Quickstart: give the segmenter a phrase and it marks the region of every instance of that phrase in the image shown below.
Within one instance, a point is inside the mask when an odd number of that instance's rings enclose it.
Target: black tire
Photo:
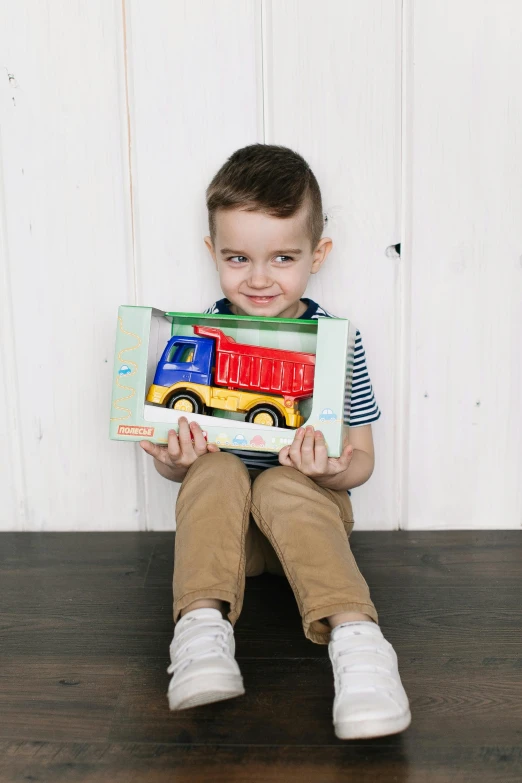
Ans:
[[[261,425],[264,426],[285,427],[285,422],[280,412],[277,407],[272,405],[263,403],[255,406],[246,413],[246,422],[254,423],[254,418],[260,413],[265,413],[271,416],[273,421],[273,425]]]
[[[183,411],[187,413],[200,414],[205,414],[205,407],[198,395],[190,391],[184,390],[178,390],[170,397],[165,406],[170,409],[175,409],[176,403],[183,401],[192,404],[192,410]]]

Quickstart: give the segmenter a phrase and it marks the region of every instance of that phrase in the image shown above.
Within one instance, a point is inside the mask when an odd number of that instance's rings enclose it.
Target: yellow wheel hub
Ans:
[[[186,399],[181,399],[176,401],[174,405],[174,410],[181,410],[187,412],[194,412],[194,404],[190,400]]]
[[[274,417],[270,413],[264,412],[260,412],[253,417],[253,423],[260,425],[272,426],[275,424]]]

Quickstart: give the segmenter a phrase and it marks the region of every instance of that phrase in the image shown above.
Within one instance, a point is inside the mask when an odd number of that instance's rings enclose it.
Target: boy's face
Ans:
[[[269,317],[297,318],[305,312],[307,306],[299,300],[305,291],[310,276],[318,271],[332,247],[332,240],[325,237],[320,240],[316,248],[312,250],[309,234],[305,226],[307,208],[305,204],[300,211],[290,218],[284,219],[270,216],[262,212],[249,212],[239,208],[219,209],[216,214],[216,235],[214,247],[209,236],[204,239],[219,274],[221,289],[230,303],[233,314]]]

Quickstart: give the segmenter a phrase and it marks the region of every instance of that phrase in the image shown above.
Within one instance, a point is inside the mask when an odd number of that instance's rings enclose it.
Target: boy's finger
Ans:
[[[190,431],[193,438],[194,444],[194,449],[198,456],[205,454],[207,450],[207,443],[203,434],[203,432],[197,422],[190,422]]]
[[[176,460],[180,458],[181,453],[176,432],[173,430],[169,430],[168,435],[168,447],[167,445],[168,457],[172,460]]]
[[[191,433],[188,421],[185,417],[180,417],[178,424],[178,438],[181,451],[183,457],[187,456],[191,457],[195,455],[194,446],[192,439],[192,433]]]
[[[314,462],[315,458],[314,449],[314,432],[313,428],[308,428],[307,426],[301,446],[301,460],[300,469],[309,473],[314,470]]]
[[[285,446],[279,451],[278,458],[281,465],[286,466],[293,467],[292,461],[289,456],[289,452],[290,448],[289,446]]]
[[[328,455],[326,442],[321,431],[315,431],[314,452],[315,457],[314,461],[316,470],[322,474],[327,472],[328,466]]]
[[[314,430],[311,426],[306,428],[302,444],[301,451],[314,452]]]
[[[305,432],[305,428],[300,427],[295,431],[294,438],[291,445],[298,443],[300,444],[304,437]]]
[[[353,447],[348,443],[346,445],[337,461],[341,470],[345,470],[348,468],[353,456]]]
[[[140,446],[151,456],[155,459],[165,464],[170,464],[171,460],[168,451],[168,447],[165,445],[161,445],[153,443],[149,441],[140,441]]]
[[[288,455],[291,460],[293,464],[300,464],[301,458],[301,450],[305,432],[303,428],[299,428],[296,432],[292,444],[288,448]]]
[[[161,447],[157,444],[149,441],[144,440],[139,442],[140,447],[147,453],[157,459],[161,459],[161,455],[165,447]]]

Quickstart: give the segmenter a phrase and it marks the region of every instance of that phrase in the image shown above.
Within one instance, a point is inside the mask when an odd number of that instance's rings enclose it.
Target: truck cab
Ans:
[[[159,386],[170,387],[179,382],[191,382],[210,386],[212,382],[212,373],[214,361],[215,341],[211,338],[192,336],[182,337],[178,335],[171,338],[167,344],[156,369],[153,384]]]

